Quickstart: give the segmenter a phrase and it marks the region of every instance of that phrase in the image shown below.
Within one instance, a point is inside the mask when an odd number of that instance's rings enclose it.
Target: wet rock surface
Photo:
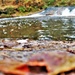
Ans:
[[[33,40],[26,39],[22,40],[24,39],[20,40],[16,40],[4,39],[6,40],[2,39],[0,41],[0,60],[3,60],[7,58],[13,59],[19,61],[23,61],[23,62],[27,61],[30,56],[36,53],[47,52],[54,51],[54,50],[58,51],[56,50],[61,50],[70,52],[74,54],[74,53],[75,49],[74,51],[75,42],[70,43],[66,41],[67,42],[61,41],[51,41],[41,40],[43,41],[35,40],[37,41]]]
[[[37,54],[44,53],[50,53],[50,51],[53,55],[55,53],[59,55],[59,54],[63,56],[64,55],[67,53],[67,54],[71,56],[71,55],[75,56],[74,53],[75,55],[74,51],[75,51],[74,49],[75,43],[74,41],[71,43],[67,41],[63,42],[65,41],[54,41],[40,40],[35,40],[37,41],[33,40],[25,39],[20,40],[18,39],[14,40],[6,39],[1,39],[0,42],[0,61],[5,61],[3,60],[8,61],[15,61],[25,63],[31,59],[29,58],[36,54],[39,53]],[[73,71],[69,72],[66,73],[65,70],[63,74],[62,72],[57,75],[71,75],[75,74],[75,68]],[[5,74],[1,73],[0,75],[12,75],[10,74]],[[37,58],[36,56],[35,60]],[[42,55],[39,57],[40,58]],[[58,62],[57,64],[59,64]]]
[[[21,53],[19,51],[17,52],[11,52],[7,53],[10,54],[10,57],[5,58],[4,60],[5,62],[2,61],[2,64],[0,60],[0,66],[3,66],[3,68],[0,68],[0,72],[1,71],[5,73],[2,75],[16,75],[14,74],[18,75],[37,75],[35,74],[40,75],[49,75],[47,74],[52,75],[70,75],[75,74],[75,55],[66,51],[56,50],[52,51],[54,50],[50,51],[37,51],[37,53],[33,52],[35,53],[32,53],[32,55],[30,55],[30,51],[24,59],[20,59],[23,58],[24,56],[24,54],[23,57],[21,57],[22,55],[19,54],[21,54],[23,54],[23,52]],[[13,57],[11,57],[13,53],[16,54],[14,53],[18,54],[18,55],[17,55]],[[19,69],[20,73],[18,74],[19,73],[15,71],[18,71]],[[15,59],[10,59],[10,58],[14,58]],[[29,74],[26,74],[27,71]],[[16,67],[13,66],[16,65]],[[15,62],[17,61],[18,63]],[[24,63],[27,62],[26,64]],[[27,57],[27,61],[26,59]],[[25,54],[25,51],[24,53]],[[8,70],[5,70],[6,69]]]

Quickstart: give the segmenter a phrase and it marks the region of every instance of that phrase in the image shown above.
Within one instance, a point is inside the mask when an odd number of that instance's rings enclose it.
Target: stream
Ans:
[[[75,37],[75,7],[50,7],[45,10],[41,12],[31,15],[27,16],[23,16],[11,18],[1,18],[0,21],[0,38],[26,38],[43,40],[69,40],[67,39],[71,40],[73,39],[74,41]]]

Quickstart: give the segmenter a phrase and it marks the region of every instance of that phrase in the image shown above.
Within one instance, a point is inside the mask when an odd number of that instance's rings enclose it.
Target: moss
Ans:
[[[1,14],[0,17],[2,18],[7,17],[11,17],[11,15],[7,14]]]
[[[22,6],[21,5],[18,9],[19,12],[23,12],[23,14],[26,10],[26,7]]]
[[[15,13],[15,9],[11,7],[8,7],[4,9],[4,12],[7,14],[14,14]]]

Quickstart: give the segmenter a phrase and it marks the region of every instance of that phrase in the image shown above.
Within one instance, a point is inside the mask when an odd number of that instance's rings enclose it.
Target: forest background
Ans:
[[[43,10],[49,7],[56,6],[54,7],[65,6],[75,6],[75,0],[0,0],[0,16],[1,18],[6,17],[10,17],[19,16],[23,16],[32,14]]]

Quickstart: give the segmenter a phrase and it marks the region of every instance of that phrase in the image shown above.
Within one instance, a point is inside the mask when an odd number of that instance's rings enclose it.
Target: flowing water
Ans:
[[[66,40],[68,38],[75,39],[75,7],[50,7],[52,8],[47,8],[47,9],[39,13],[33,15],[27,16],[23,16],[12,18],[4,18],[0,19],[0,38],[28,38],[35,39],[39,39],[44,40],[42,39],[49,40],[53,39],[56,40]]]

